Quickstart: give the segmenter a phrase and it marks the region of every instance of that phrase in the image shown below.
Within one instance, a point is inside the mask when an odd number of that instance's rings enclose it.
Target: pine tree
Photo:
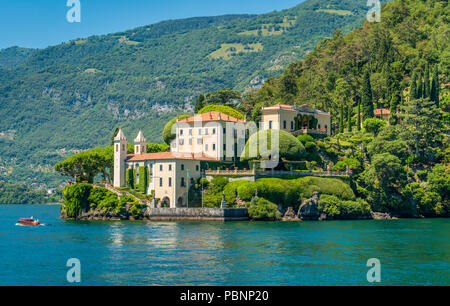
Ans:
[[[440,85],[439,80],[438,69],[437,64],[434,68],[433,75],[430,92],[430,100],[434,102],[437,107],[439,107],[439,93]]]
[[[412,73],[411,82],[410,92],[409,96],[410,100],[419,98],[418,97],[417,88],[417,76],[416,72],[414,72]]]
[[[362,125],[361,120],[361,104],[359,100],[358,102],[358,123],[357,130],[360,131],[361,131],[361,123]]]
[[[340,106],[340,117],[339,128],[339,132],[342,133],[344,132],[344,107],[342,103]]]
[[[363,79],[362,90],[362,106],[363,120],[365,120],[369,118],[373,118],[374,116],[373,96],[370,79],[370,73],[368,69],[366,69],[365,72]]]
[[[427,64],[425,69],[424,78],[423,99],[424,98],[429,98],[430,96],[430,77],[429,68],[429,64]]]

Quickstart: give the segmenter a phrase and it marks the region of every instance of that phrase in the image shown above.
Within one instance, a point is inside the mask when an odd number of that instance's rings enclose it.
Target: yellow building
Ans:
[[[331,114],[310,107],[306,105],[303,105],[299,107],[291,105],[287,105],[277,104],[277,105],[262,108],[262,122],[265,129],[281,129],[290,133],[296,136],[302,134],[319,134],[331,136]]]
[[[176,122],[175,127],[176,138],[171,145],[171,151],[179,153],[191,153],[197,155],[202,155],[222,161],[229,161],[233,162],[237,157],[237,145],[240,141],[241,146],[245,145],[246,126],[246,122],[225,114],[215,111],[193,116]]]
[[[197,180],[201,177],[201,161],[217,161],[217,159],[201,155],[196,155],[189,153],[168,152],[154,153],[146,153],[146,141],[141,131],[135,141],[135,154],[127,154],[127,140],[122,131],[120,129],[114,140],[114,187],[120,188],[126,186],[126,172],[131,169],[135,170],[130,172],[134,174],[134,182],[137,186],[140,181],[139,173],[141,167],[145,167],[145,171],[148,175],[148,179],[147,194],[154,194],[154,197],[160,200],[160,203],[164,203],[172,208],[179,207],[186,207],[188,204],[188,188]]]

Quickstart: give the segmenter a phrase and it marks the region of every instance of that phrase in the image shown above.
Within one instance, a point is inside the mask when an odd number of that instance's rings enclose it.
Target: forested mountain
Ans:
[[[391,109],[393,116],[410,97],[410,91],[421,91],[412,98],[429,98],[448,113],[448,105],[444,101],[439,105],[439,95],[442,100],[448,93],[450,64],[449,29],[450,8],[447,1],[435,0],[398,0],[384,3],[382,7],[381,22],[377,23],[364,22],[363,26],[346,35],[340,30],[336,31],[333,36],[322,41],[303,60],[292,63],[280,77],[269,78],[261,89],[248,93],[241,108],[250,117],[258,121],[262,105],[271,105],[275,103],[294,104],[308,104],[332,113],[335,131],[348,125],[348,117],[352,126],[356,126],[358,104],[364,114],[369,111],[364,108],[370,103],[375,108]],[[432,92],[433,81],[436,92]]]
[[[61,178],[51,170],[54,164],[74,152],[94,147],[109,144],[114,127],[122,126],[130,139],[142,128],[149,141],[160,142],[163,125],[176,114],[192,112],[194,102],[199,94],[223,88],[230,88],[242,91],[260,87],[265,78],[278,76],[288,64],[299,59],[312,50],[319,41],[332,35],[335,30],[339,28],[346,32],[359,25],[367,11],[366,0],[308,0],[291,9],[260,15],[236,15],[168,21],[123,32],[74,40],[63,44],[36,51],[2,50],[0,57],[0,179],[11,182],[46,183],[50,187],[58,183]]]
[[[21,64],[33,53],[38,50],[34,49],[22,48],[15,46],[16,47],[12,47],[0,50],[0,69],[8,69],[13,68]]]

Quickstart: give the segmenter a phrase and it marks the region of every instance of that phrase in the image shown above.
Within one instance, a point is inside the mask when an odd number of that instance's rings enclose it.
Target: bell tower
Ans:
[[[114,187],[125,187],[126,182],[125,181],[125,161],[127,157],[127,139],[120,128],[119,131],[114,139]]]
[[[134,149],[134,153],[140,155],[138,154],[143,154],[147,152],[146,145],[146,140],[141,130],[140,130],[137,136],[134,140],[134,145],[135,145]]]

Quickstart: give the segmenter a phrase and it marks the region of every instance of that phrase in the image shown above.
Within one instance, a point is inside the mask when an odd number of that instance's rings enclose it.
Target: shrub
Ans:
[[[126,172],[126,186],[131,189],[134,189],[134,184],[135,170],[133,169],[127,169]]]
[[[171,141],[175,139],[176,137],[177,136],[173,133],[172,132],[172,128],[175,123],[176,123],[177,119],[180,120],[191,117],[190,115],[182,115],[177,117],[176,117],[169,121],[164,128],[162,137],[164,141],[167,145],[170,145]]]
[[[241,156],[241,160],[255,160],[269,157],[279,152],[279,158],[283,158],[289,160],[301,160],[307,155],[303,144],[294,137],[294,136],[287,132],[282,130],[262,130],[252,135],[247,142]],[[272,147],[272,142],[271,144],[272,137],[278,137],[279,143],[279,148]],[[272,132],[279,134],[272,136]],[[250,148],[254,148],[255,150],[250,150]]]
[[[347,158],[342,161],[340,161],[331,169],[334,171],[346,171],[348,165],[348,168],[354,171],[360,171],[361,169],[361,164],[357,159],[353,158]]]
[[[222,105],[211,104],[204,107],[199,111],[198,110],[198,114],[201,114],[209,112],[217,111],[235,118],[242,120],[244,120],[244,115],[231,107]]]
[[[64,187],[63,192],[64,200],[64,204],[62,208],[65,212],[67,217],[72,218],[76,218],[81,215],[82,211],[87,211],[89,208],[89,203],[88,199],[91,191],[93,187],[90,184],[79,184],[71,185]]]
[[[277,205],[263,198],[258,198],[257,200],[252,202],[249,207],[248,210],[250,218],[254,220],[275,220],[280,219],[281,215],[277,208]]]
[[[104,188],[95,188],[93,189],[92,189],[88,198],[89,206],[89,207],[94,209],[98,207],[102,202],[105,198],[117,198],[117,196],[112,192]]]
[[[143,167],[139,167],[139,185],[138,187],[140,192],[144,194],[148,193],[147,192],[148,182],[148,168],[144,166]]]
[[[382,128],[386,126],[387,125],[386,121],[380,119],[374,118],[369,118],[365,120],[363,125],[366,131],[374,134],[374,136],[376,136]]]
[[[329,216],[337,218],[352,218],[365,216],[369,215],[370,211],[370,205],[365,201],[361,199],[357,199],[356,201],[341,201],[338,197],[331,195],[326,195],[324,194],[320,196],[319,205],[319,210],[326,213]]]
[[[303,134],[298,136],[297,135],[297,139],[305,145],[306,143],[313,142],[315,141],[313,137],[307,134]]]

